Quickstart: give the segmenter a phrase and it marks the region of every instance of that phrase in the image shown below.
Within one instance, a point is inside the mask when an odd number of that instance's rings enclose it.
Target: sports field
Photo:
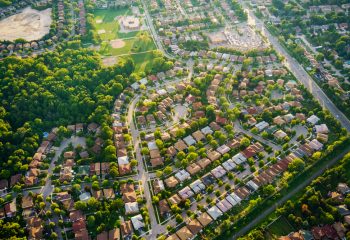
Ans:
[[[118,21],[118,17],[132,15],[131,9],[127,8],[123,9],[110,9],[96,10],[93,12],[94,16],[94,21],[96,32],[101,37],[101,43],[99,48],[99,52],[106,60],[106,62],[113,63],[112,58],[120,59],[130,57],[134,60],[137,71],[145,71],[149,66],[152,59],[152,55],[151,51],[157,49],[149,32],[144,30],[125,33],[123,32],[119,32],[120,28]]]

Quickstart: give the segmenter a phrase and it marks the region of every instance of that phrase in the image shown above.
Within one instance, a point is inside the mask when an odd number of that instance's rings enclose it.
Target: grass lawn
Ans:
[[[282,216],[281,216],[268,227],[268,231],[273,235],[282,236],[286,235],[293,231],[294,231],[294,229],[290,224],[287,219],[286,219]]]
[[[151,52],[146,52],[148,53],[143,53],[132,55],[129,56],[133,59],[133,60],[135,64],[135,68],[136,72],[147,71],[145,70],[150,70],[151,66],[150,64],[153,57]]]
[[[128,38],[133,37],[137,35],[138,31],[126,33],[119,33],[119,29],[120,27],[118,21],[114,19],[118,16],[129,15],[131,15],[131,10],[128,8],[124,8],[120,9],[108,9],[96,10],[93,12],[94,16],[94,21],[97,32],[100,30],[104,30],[106,32],[98,35],[100,36],[102,41],[106,40],[110,40],[120,38]],[[103,21],[99,23],[98,21]]]
[[[131,38],[129,39],[125,39],[123,40],[125,44],[122,48],[114,48],[107,42],[105,42],[101,44],[100,53],[107,56],[109,55],[116,56],[124,54],[136,53],[148,51],[157,49],[153,41],[146,43],[141,42],[143,43],[138,42],[138,38]]]

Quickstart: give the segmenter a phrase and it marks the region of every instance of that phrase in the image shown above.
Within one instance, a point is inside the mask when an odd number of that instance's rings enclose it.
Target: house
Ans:
[[[215,151],[211,151],[207,153],[207,156],[212,162],[220,158],[221,156],[221,154],[219,152]]]
[[[196,219],[191,220],[188,224],[187,227],[191,232],[194,236],[195,235],[200,232],[203,228],[203,227],[200,222]]]
[[[188,135],[188,136],[183,139],[183,141],[188,145],[186,146],[191,146],[195,144],[196,144],[196,140],[190,135]]]
[[[181,189],[178,193],[178,195],[183,199],[181,200],[185,200],[193,196],[194,194],[192,190],[187,186],[185,188]]]
[[[8,184],[8,180],[4,179],[2,180],[0,180],[0,196],[7,194]]]
[[[180,140],[175,143],[174,145],[175,149],[179,151],[183,151],[183,150],[187,149],[187,146],[184,141],[180,139]]]
[[[214,221],[215,220],[224,214],[223,213],[216,205],[212,207],[207,210],[207,212],[211,217]]]
[[[128,215],[139,213],[139,209],[138,204],[137,202],[127,202],[129,203],[125,203],[125,214]]]
[[[86,217],[81,210],[74,210],[75,211],[71,211],[69,214],[69,217],[71,222],[75,222],[81,219],[84,219],[85,221]]]
[[[224,213],[228,211],[233,207],[229,202],[228,200],[224,199],[223,199],[217,203],[216,206]]]
[[[190,178],[190,174],[186,171],[185,170],[181,170],[175,174],[175,177],[181,182],[182,182]]]
[[[167,187],[172,188],[176,186],[179,182],[174,176],[172,176],[170,177],[166,179],[165,178],[165,183]]]
[[[329,132],[329,130],[326,124],[322,124],[318,125],[315,125],[315,131],[318,135],[318,133],[324,134],[328,134]]]
[[[168,199],[168,200],[171,205],[178,204],[182,201],[181,197],[177,194],[175,194]]]
[[[137,215],[130,218],[130,219],[135,230],[138,230],[145,227],[145,223],[143,221],[142,215],[140,214]]]
[[[196,162],[202,169],[205,169],[211,162],[208,158],[204,158],[199,160]]]
[[[216,179],[217,177],[217,179],[222,177],[227,173],[225,169],[220,165],[219,166],[215,168],[212,171],[211,169],[211,173]]]
[[[280,130],[276,131],[273,135],[274,135],[276,139],[280,140],[285,138],[287,135],[284,131]]]
[[[203,227],[205,227],[210,224],[213,220],[210,215],[206,212],[205,212],[201,214],[197,219]]]
[[[190,239],[194,236],[191,232],[187,227],[188,226],[185,226],[183,227],[176,232],[176,234],[181,240],[185,240]]]
[[[201,171],[201,167],[197,164],[195,163],[190,164],[187,168],[186,167],[187,172],[191,173],[189,174],[193,176],[194,175],[200,171]]]
[[[197,130],[197,131],[192,134],[192,135],[196,142],[203,141],[201,140],[205,139],[205,136],[201,131]]]
[[[16,198],[14,199],[9,203],[5,204],[4,210],[5,208],[5,213],[8,218],[13,217],[16,215],[17,209],[16,202]]]
[[[337,187],[337,191],[338,191],[343,194],[346,194],[350,192],[350,189],[346,183],[339,183]]]
[[[28,196],[23,196],[22,199],[22,209],[32,208],[34,206],[33,199],[30,195],[26,195]]]
[[[130,220],[128,221],[122,222],[120,226],[121,233],[123,238],[124,239],[131,235],[133,232],[133,230],[132,225]]]
[[[317,116],[313,115],[309,117],[309,119],[308,117],[306,121],[310,124],[313,125],[317,124],[320,120]]]
[[[160,201],[159,202],[159,207],[160,213],[163,217],[164,216],[168,215],[171,211],[171,210],[166,200],[164,199]]]

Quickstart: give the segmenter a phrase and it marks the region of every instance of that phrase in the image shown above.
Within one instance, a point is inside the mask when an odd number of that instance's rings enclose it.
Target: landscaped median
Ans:
[[[334,148],[329,148],[325,151],[325,155],[318,161],[306,168],[299,174],[294,176],[291,181],[288,182],[288,185],[268,198],[252,207],[252,206],[256,200],[252,200],[246,209],[248,209],[248,211],[243,210],[240,214],[235,215],[224,221],[219,226],[215,226],[217,236],[216,239],[227,239],[235,236],[239,232],[236,230],[242,229],[260,216],[271,207],[273,211],[278,205],[282,204],[288,199],[287,195],[292,193],[299,186],[298,193],[293,195],[294,199],[306,185],[313,179],[324,171],[318,172],[321,169],[325,169],[332,166],[348,152],[350,151],[350,137],[344,137],[335,143]],[[265,220],[269,213],[267,211],[267,215],[255,224],[257,224]],[[214,229],[209,229],[210,232],[214,232]],[[240,232],[242,235],[244,232]]]

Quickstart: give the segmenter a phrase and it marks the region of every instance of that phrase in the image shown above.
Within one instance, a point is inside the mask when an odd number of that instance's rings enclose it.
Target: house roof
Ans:
[[[164,180],[166,185],[171,188],[175,187],[179,182],[174,176],[172,176]]]
[[[197,164],[203,169],[205,169],[211,162],[208,158],[204,158],[199,160],[198,159]]]
[[[206,212],[202,213],[197,219],[201,224],[204,228],[205,227],[210,224],[213,220],[210,215]]]
[[[211,161],[214,161],[220,158],[221,154],[219,152],[215,151],[210,151],[210,153],[209,151],[207,155],[208,157]]]
[[[183,227],[179,230],[176,233],[178,237],[182,240],[186,240],[192,238],[193,236],[193,235],[189,229],[185,226]]]
[[[198,164],[194,163],[190,164],[186,169],[190,174],[190,175],[194,175],[200,171],[201,169],[201,168]]]
[[[215,220],[221,216],[222,216],[223,213],[222,212],[217,206],[214,206],[210,208],[207,211],[207,212],[212,218],[213,219]]]
[[[122,222],[120,226],[120,229],[123,237],[130,235],[133,231],[132,225],[130,220],[128,221]]]
[[[196,235],[199,231],[203,229],[203,227],[200,222],[196,219],[191,220],[188,224],[187,227],[190,231],[191,231],[193,235]]]

